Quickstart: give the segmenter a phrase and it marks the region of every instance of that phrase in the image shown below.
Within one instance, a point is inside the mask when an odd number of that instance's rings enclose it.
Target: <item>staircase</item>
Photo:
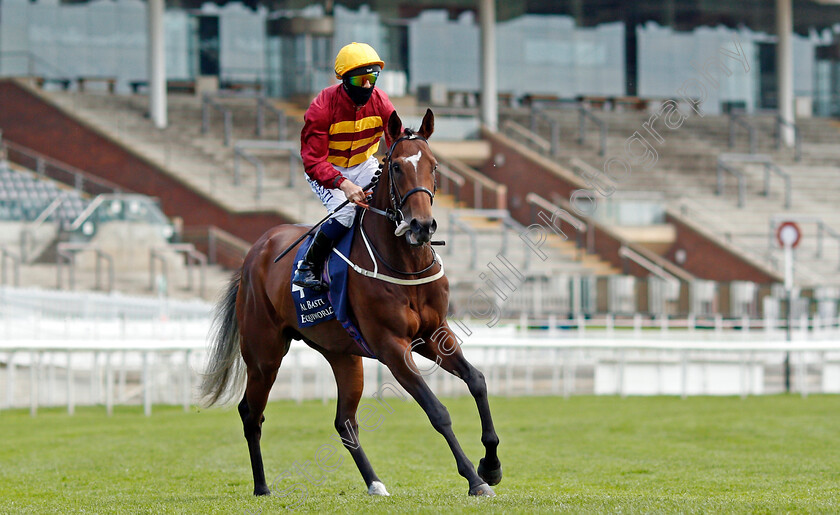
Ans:
[[[220,98],[215,101],[233,114],[231,146],[224,146],[221,117],[216,110],[211,111],[210,131],[202,135],[201,99],[186,95],[169,95],[169,128],[157,130],[146,117],[147,101],[145,96],[121,96],[72,92],[37,92],[46,100],[100,133],[105,134],[204,195],[219,203],[231,212],[247,213],[266,209],[277,212],[286,219],[302,223],[312,223],[324,216],[324,209],[306,183],[301,164],[290,160],[287,152],[264,153],[265,176],[258,196],[254,168],[241,162],[239,182],[235,181],[233,143],[239,140],[255,140],[256,100],[252,98]],[[478,282],[481,270],[501,252],[526,275],[591,275],[616,273],[615,269],[596,257],[580,255],[573,245],[553,235],[544,250],[550,248],[551,258],[543,262],[528,255],[532,253],[517,236],[521,227],[505,227],[501,219],[480,214],[464,215],[465,206],[440,194],[434,205],[440,239],[454,235],[454,240],[438,250],[444,258],[448,275],[453,284]],[[287,122],[286,133],[296,138],[302,126],[302,109],[292,104],[276,102],[275,107],[285,110]],[[264,140],[278,141],[280,131],[275,120],[268,112]],[[449,224],[456,209],[458,219],[470,229],[452,232]]]
[[[218,112],[211,110],[209,131],[202,135],[202,118],[201,99],[191,95],[169,94],[169,127],[162,130],[154,128],[144,113],[147,108],[147,97],[138,95],[102,95],[73,92],[50,92],[43,94],[58,106],[143,156],[198,191],[220,202],[231,212],[248,212],[268,209],[276,211],[286,219],[299,221],[316,216],[324,209],[315,196],[300,194],[310,189],[303,179],[302,167],[297,168],[296,186],[289,189],[290,171],[287,153],[266,153],[262,157],[266,164],[262,192],[258,196],[253,166],[242,164],[239,184],[234,184],[234,146],[224,146],[222,121]],[[232,140],[255,140],[256,114],[256,100],[252,98],[223,98],[217,102],[231,111],[233,123]],[[275,107],[286,109],[289,121],[288,134],[297,135],[302,125],[292,120],[302,119],[302,111],[290,104],[280,104]],[[268,117],[264,138],[277,141],[278,137],[278,125]]]
[[[656,125],[665,142],[654,144],[659,160],[647,171],[636,165],[631,175],[615,185],[617,191],[655,191],[664,193],[667,210],[702,225],[710,233],[781,274],[783,262],[771,232],[771,222],[778,218],[802,219],[803,239],[797,253],[797,284],[805,286],[840,285],[840,237],[829,236],[830,230],[823,230],[822,251],[818,253],[817,244],[818,221],[840,234],[840,213],[834,208],[840,188],[840,133],[836,122],[818,118],[797,120],[803,136],[803,159],[796,162],[792,149],[775,147],[773,117],[757,116],[749,119],[758,129],[758,152],[768,155],[792,178],[792,206],[785,209],[783,181],[772,175],[769,196],[763,196],[764,166],[749,164],[735,165],[746,178],[746,199],[744,207],[737,207],[736,183],[732,175],[724,174],[724,195],[716,195],[718,158],[721,154],[750,152],[747,131],[737,128],[735,149],[729,149],[729,117],[708,115],[688,118],[680,129],[672,130]],[[642,127],[651,115],[637,112],[600,112],[596,114],[608,123],[607,149],[605,157],[598,154],[598,133],[590,129],[583,145],[578,144],[578,116],[576,111],[555,109],[545,111],[536,128],[538,136],[544,140],[541,148],[546,155],[551,136],[550,119],[559,125],[561,146],[553,158],[573,171],[577,158],[601,170],[606,158],[623,156],[625,141],[637,131],[651,143],[655,140]],[[527,129],[531,127],[529,113],[510,112],[505,118]],[[508,134],[516,133],[516,128],[508,126]]]
[[[141,246],[150,242],[144,238],[128,239],[133,242],[131,249],[121,248],[116,239],[102,232],[134,235],[133,227],[114,228],[98,219],[99,233],[91,242],[92,248],[74,254],[75,265],[70,269],[59,254],[60,247],[69,241],[70,233],[64,231],[83,211],[90,201],[67,186],[45,178],[16,164],[0,162],[0,223],[3,228],[0,246],[3,250],[3,280],[5,284],[44,288],[107,289],[138,295],[160,294],[159,285],[151,276],[148,264],[149,249]],[[229,272],[218,266],[208,266],[203,270],[204,284],[200,281],[198,270],[194,270],[192,281],[188,280],[182,257],[162,249],[157,252],[159,259],[167,262],[166,296],[173,298],[193,298],[199,296],[212,301],[229,278]],[[114,254],[117,250],[132,256],[140,265],[129,265],[126,258]],[[98,265],[95,261],[93,248],[98,248],[106,257]],[[151,242],[156,247],[163,247],[164,239]],[[141,232],[148,232],[153,228],[136,227]],[[113,273],[107,267],[114,266]],[[97,273],[100,264],[103,270]],[[113,276],[113,284],[108,283]]]

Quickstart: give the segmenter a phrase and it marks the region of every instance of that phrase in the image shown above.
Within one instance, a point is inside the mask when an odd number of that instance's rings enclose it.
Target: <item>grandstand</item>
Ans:
[[[583,328],[597,318],[603,327],[667,327],[671,321],[686,328],[776,328],[785,311],[782,257],[773,233],[782,220],[797,220],[805,234],[798,249],[792,318],[816,317],[802,325],[818,329],[836,323],[840,293],[840,218],[835,209],[838,127],[836,120],[802,115],[795,123],[795,146],[784,146],[778,113],[743,91],[767,88],[757,71],[732,79],[729,89],[709,95],[704,116],[690,116],[677,130],[650,122],[666,97],[651,92],[650,85],[671,75],[649,64],[668,49],[650,47],[650,40],[689,42],[714,53],[733,31],[692,27],[684,35],[647,25],[633,35],[620,25],[559,16],[527,16],[504,23],[502,40],[522,42],[525,55],[506,54],[504,60],[523,59],[529,82],[510,75],[500,98],[500,122],[496,131],[476,105],[486,100],[476,69],[465,65],[463,74],[435,72],[442,58],[428,55],[413,35],[421,24],[438,30],[442,40],[479,32],[470,14],[435,11],[408,20],[397,30],[414,52],[414,62],[390,48],[396,64],[381,81],[398,93],[391,96],[406,125],[417,122],[428,103],[436,113],[436,132],[430,143],[441,165],[435,210],[442,255],[451,284],[451,313],[463,316],[484,283],[488,264],[503,260],[523,275],[522,284],[496,303],[501,318],[520,327]],[[0,128],[4,131],[0,177],[3,282],[12,283],[8,270],[16,270],[20,286],[113,291],[132,295],[213,299],[250,246],[268,228],[279,223],[313,223],[324,211],[305,181],[297,138],[312,88],[329,78],[328,60],[274,55],[274,46],[267,53],[310,74],[295,84],[251,69],[248,80],[231,80],[234,71],[218,72],[218,83],[199,76],[168,82],[166,124],[153,112],[154,88],[121,69],[116,78],[79,71],[75,80],[59,77],[37,57],[26,53],[28,77],[0,81]],[[601,171],[607,159],[624,156],[628,137],[642,134],[656,151],[656,163],[639,167],[620,181],[606,181]],[[576,189],[599,189],[597,211],[581,214],[570,201]],[[336,32],[357,21],[381,23],[377,14],[341,8],[336,13]],[[836,46],[832,35],[795,40],[816,55]],[[764,34],[741,32],[750,47],[766,53]],[[575,59],[544,62],[552,45],[575,54]],[[803,87],[816,101],[826,85],[810,78]],[[536,253],[534,246],[536,223],[548,238]],[[632,60],[624,46],[634,39],[644,42]],[[529,45],[531,31],[546,30],[545,40]],[[315,8],[299,16],[314,20],[325,13]],[[262,12],[235,14],[260,23]],[[632,76],[648,86],[630,87]],[[319,40],[320,52],[335,42]],[[821,103],[812,113],[831,111]],[[290,89],[282,98],[266,96]],[[562,88],[551,77],[562,75]]]
[[[0,421],[16,444],[0,511],[67,511],[111,502],[119,511],[259,510],[354,505],[398,512],[431,498],[445,509],[510,504],[514,511],[827,511],[838,506],[821,439],[837,429],[817,412],[840,392],[840,0],[0,0]],[[422,140],[395,142],[388,175],[393,207],[409,205],[415,219],[388,226],[382,217],[365,241],[373,265],[348,269],[352,289],[345,304],[325,293],[335,312],[304,287],[280,292],[276,271],[285,269],[263,254],[244,259],[265,232],[278,225],[307,227],[327,214],[314,195],[300,155],[305,112],[321,89],[344,80],[342,119],[329,121],[330,162],[373,145],[381,108],[364,111],[356,80],[388,94],[405,128],[428,135],[428,108],[434,113],[433,171]],[[374,432],[386,448],[430,448],[421,455],[370,452],[357,446],[359,431]],[[469,482],[469,494],[493,497],[502,472],[496,446],[509,473],[496,498],[456,500],[451,494],[456,471]],[[430,481],[413,481],[419,470],[454,455],[457,466]],[[429,243],[400,256],[391,234],[410,226],[408,241]],[[297,415],[301,430],[278,447],[277,428]],[[421,252],[435,254],[442,270],[417,264]],[[435,226],[417,214],[431,196]],[[362,216],[407,216],[372,208]],[[380,461],[408,477],[396,482]],[[556,414],[573,409],[581,414],[570,422]],[[152,440],[181,442],[149,451]]]
[[[808,118],[798,121],[797,127],[802,136],[802,157],[797,159],[796,150],[777,147],[773,115],[743,116],[719,116],[691,117],[680,130],[659,129],[664,142],[655,146],[659,158],[650,169],[636,171],[615,185],[616,195],[606,201],[608,205],[633,201],[638,192],[660,192],[658,224],[664,222],[665,213],[703,225],[711,239],[733,246],[779,275],[783,274],[781,252],[775,242],[774,229],[782,219],[800,221],[806,238],[797,250],[797,282],[804,286],[826,286],[840,284],[840,242],[835,235],[840,219],[832,208],[832,193],[839,185],[833,172],[839,162],[834,142],[840,137],[840,126],[826,119]],[[525,141],[576,173],[581,180],[603,168],[606,158],[623,155],[625,142],[650,121],[651,113],[596,111],[592,114],[606,127],[605,148],[602,155],[598,125],[591,124],[581,145],[580,115],[577,110],[541,108],[526,114],[512,114],[507,118],[506,133]],[[745,192],[742,206],[738,199],[738,177],[743,177]],[[770,190],[765,194],[765,182],[770,166]],[[621,220],[610,220],[615,225],[627,225]],[[750,148],[750,137],[755,139],[755,148]],[[718,181],[722,179],[722,188],[718,194]],[[559,139],[552,148],[551,137]],[[786,185],[786,177],[790,182],[789,194]],[[746,130],[734,120],[747,125]]]
[[[622,310],[673,314],[686,313],[706,304],[712,313],[730,304],[718,287],[704,288],[700,279],[718,279],[689,273],[673,263],[677,243],[667,218],[702,227],[703,237],[730,249],[768,277],[780,277],[779,251],[771,243],[772,221],[787,213],[797,213],[810,232],[820,227],[823,233],[819,257],[814,238],[799,251],[798,283],[803,286],[825,286],[820,274],[835,272],[823,257],[833,252],[832,227],[840,225],[826,214],[828,198],[809,182],[829,172],[833,157],[830,131],[836,130],[830,122],[816,119],[800,124],[805,156],[797,161],[794,150],[776,150],[770,116],[740,117],[738,125],[726,115],[689,119],[680,130],[667,132],[665,144],[659,146],[656,166],[623,180],[595,220],[577,220],[613,232],[615,239],[632,250],[620,258],[592,247],[581,232],[566,240],[550,235],[551,260],[539,261],[519,238],[541,208],[563,206],[560,191],[544,193],[548,198],[508,190],[513,175],[483,175],[491,164],[491,145],[457,144],[459,116],[448,118],[443,107],[438,116],[439,135],[456,139],[431,140],[442,163],[441,187],[445,196],[435,205],[440,235],[451,242],[442,252],[453,284],[453,304],[462,306],[480,282],[477,271],[501,253],[530,277],[527,284],[598,284],[597,278],[629,270],[640,277],[621,287],[618,280],[604,281],[606,290],[590,286],[588,305],[565,292],[546,290],[544,296],[574,312],[603,310],[618,302],[618,288],[631,290]],[[302,107],[293,103],[269,101],[255,94],[220,94],[215,96],[171,95],[171,126],[160,132],[143,114],[144,96],[39,90],[19,83],[36,101],[46,103],[130,151],[231,213],[276,212],[276,221],[310,222],[320,215],[322,207],[307,190],[293,137],[300,130]],[[502,133],[543,155],[568,173],[569,185],[586,188],[585,178],[650,119],[650,113],[581,104],[557,106],[549,104],[503,110]],[[769,196],[760,195],[763,184],[763,163],[737,163],[745,180],[747,208],[739,208],[732,174],[723,173],[724,194],[716,195],[718,160],[749,151],[750,131],[755,131],[760,152],[792,176],[792,208],[784,209],[784,181],[774,174]],[[652,261],[654,270],[667,269],[685,284],[683,292],[669,292],[662,304],[659,281],[647,278],[652,270],[627,257],[637,255]],[[229,226],[223,228],[246,242],[265,229],[248,224],[246,233]],[[408,120],[412,116],[414,101],[395,99]],[[820,290],[808,295],[826,302],[833,300],[831,290]],[[589,127],[580,133],[582,110],[586,112]],[[750,304],[757,314],[764,306],[757,297]],[[176,211],[172,214],[186,218],[195,210]],[[234,252],[241,257],[247,247],[242,243]],[[728,280],[755,280],[755,274]],[[206,249],[206,243],[190,240]],[[759,289],[747,286],[757,296]]]
[[[287,220],[304,223],[320,217],[322,208],[305,181],[298,155],[286,148],[296,148],[294,141],[283,141],[273,149],[269,144],[283,134],[298,134],[301,126],[302,110],[286,103],[283,115],[272,117],[289,125],[267,124],[261,140],[266,143],[260,154],[250,156],[265,171],[262,178],[255,174],[255,167],[242,161],[237,165],[236,150],[243,141],[254,145],[258,105],[257,98],[246,96],[220,96],[212,99],[213,107],[205,100],[191,96],[172,95],[173,112],[170,127],[161,134],[143,116],[139,108],[143,100],[139,97],[90,95],[72,92],[43,92],[46,98],[100,131],[117,135],[118,140],[232,211],[245,212],[263,209],[274,211]],[[446,185],[453,191],[449,199],[443,197],[435,205],[439,235],[453,240],[443,252],[450,278],[456,283],[472,280],[476,269],[493,259],[497,253],[504,251],[507,258],[532,275],[592,275],[613,273],[615,269],[595,256],[579,257],[574,245],[555,237],[550,245],[556,248],[551,260],[544,262],[530,258],[530,251],[518,243],[518,236],[525,228],[506,214],[502,198],[502,209],[469,209],[470,205],[483,202],[468,194],[479,184],[481,200],[486,197],[494,201],[489,207],[497,207],[499,201],[488,190],[499,189],[497,185],[459,159],[450,142],[444,142],[442,157],[446,169],[442,182],[458,181],[462,184]],[[436,123],[446,131],[446,117],[440,117]],[[230,117],[229,128],[225,128],[225,117]],[[455,189],[462,193],[455,199]]]
[[[88,202],[76,191],[65,187],[53,181],[40,180],[29,171],[16,166],[7,161],[0,163],[0,220],[7,221],[35,221],[52,202],[59,201],[53,213],[49,214],[49,219],[55,221],[64,226],[68,225],[80,215]]]
[[[84,180],[93,181],[93,187],[84,188],[95,191],[106,184],[14,143],[3,142],[0,150],[12,160],[0,160],[0,222],[4,229],[0,247],[2,251],[2,279],[4,283],[52,288],[119,290],[143,295],[166,293],[177,297],[204,296],[212,299],[216,291],[208,291],[207,280],[212,281],[210,288],[215,289],[225,281],[227,273],[218,267],[206,269],[206,258],[189,245],[172,243],[176,230],[152,199],[142,195],[118,193],[91,195],[80,187]],[[75,187],[50,179],[60,172],[76,177]],[[30,170],[20,165],[33,157],[39,171]],[[200,268],[194,272],[191,268],[194,264]]]

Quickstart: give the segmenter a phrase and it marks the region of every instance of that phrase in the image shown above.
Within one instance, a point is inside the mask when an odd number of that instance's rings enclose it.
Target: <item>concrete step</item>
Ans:
[[[186,299],[202,298],[207,301],[214,301],[230,279],[230,272],[218,266],[208,266],[205,270],[205,279],[203,295],[199,288],[198,274],[194,275],[194,284],[189,288],[185,277],[171,277],[164,293],[150,288],[151,279],[148,270],[138,270],[131,272],[119,272],[115,274],[114,290],[135,295],[157,297],[162,295],[169,298]],[[38,287],[46,289],[71,289],[79,291],[95,291],[97,286],[95,270],[76,267],[74,274],[75,278],[74,287],[70,288],[68,273],[64,270],[61,285],[57,280],[57,266],[51,263],[36,263],[29,265],[21,265],[20,270],[20,284],[29,287]],[[100,287],[106,287],[106,280],[103,275]]]
[[[278,211],[287,218],[309,224],[323,217],[324,209],[300,174],[292,188],[288,186],[288,157],[266,157],[266,174],[260,196],[256,195],[256,176],[251,165],[242,165],[239,184],[234,184],[232,148],[223,146],[220,116],[212,112],[210,132],[201,134],[201,104],[195,97],[171,98],[169,114],[170,127],[162,131],[155,129],[145,117],[146,99],[140,96],[125,97],[56,92],[51,98],[79,117],[160,165],[173,175],[220,202],[233,212],[267,209]],[[530,258],[529,269],[536,273],[589,274],[613,270],[609,265],[592,256],[585,256],[580,262],[559,242],[548,263]],[[501,230],[499,224],[479,218],[470,221],[478,235],[478,253],[475,258],[479,265],[486,265],[500,252]],[[235,136],[254,140],[253,107],[244,102],[232,103]],[[470,266],[472,259],[470,253],[460,251],[451,256],[445,256],[447,269],[454,280],[473,280],[476,273]],[[439,224],[439,234],[444,238],[448,233],[448,209],[463,208],[450,196],[440,195],[435,204],[435,215]],[[515,234],[508,234],[510,259],[524,265],[529,250],[520,244]],[[296,136],[300,129],[301,121],[289,117],[287,132]],[[485,158],[488,151],[485,147],[470,148],[470,154]],[[457,242],[467,241],[463,235],[458,235]]]

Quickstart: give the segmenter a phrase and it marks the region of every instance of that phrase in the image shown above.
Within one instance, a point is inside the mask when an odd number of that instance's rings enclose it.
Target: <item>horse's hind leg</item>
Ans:
[[[335,422],[335,427],[345,447],[349,451],[357,466],[368,489],[368,494],[386,496],[390,495],[383,484],[375,473],[362,447],[358,437],[358,424],[356,416],[357,408],[363,391],[364,381],[362,361],[362,357],[346,354],[323,353],[334,373],[338,390],[337,408]]]
[[[269,495],[270,491],[266,483],[260,446],[261,430],[265,417],[263,415],[270,390],[275,380],[282,357],[282,354],[275,359],[254,363],[246,359],[247,371],[247,378],[245,394],[238,407],[239,413],[243,423],[244,435],[248,444],[251,464],[254,480],[254,495]],[[243,341],[243,347],[247,346]]]
[[[477,472],[490,486],[498,484],[502,478],[502,468],[497,453],[499,439],[495,430],[490,410],[485,379],[483,374],[466,360],[457,344],[455,339],[452,337],[447,339],[438,338],[436,342],[428,342],[415,348],[418,353],[433,361],[437,361],[440,367],[455,376],[460,378],[465,382],[476,402],[480,417],[482,429],[481,441],[485,449],[485,457],[480,460]]]
[[[478,495],[495,496],[493,490],[477,473],[474,467],[462,449],[452,429],[451,418],[446,408],[434,394],[423,379],[414,363],[409,350],[411,344],[407,341],[399,343],[395,341],[386,352],[381,353],[380,359],[389,369],[400,384],[418,403],[427,415],[434,428],[444,436],[455,458],[459,474],[469,481],[469,495]]]

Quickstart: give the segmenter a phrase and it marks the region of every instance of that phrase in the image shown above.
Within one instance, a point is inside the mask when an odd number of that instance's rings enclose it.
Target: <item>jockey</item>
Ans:
[[[380,166],[375,154],[389,118],[395,109],[386,94],[374,86],[384,64],[375,50],[367,44],[353,42],[340,49],[335,61],[335,75],[342,83],[324,89],[311,103],[305,114],[305,123],[301,133],[301,155],[310,186],[328,210],[332,211],[346,199],[354,203],[365,201],[365,193],[361,188],[370,182]],[[293,278],[294,285],[322,290],[327,287],[320,279],[324,261],[335,244],[352,225],[356,206],[347,205],[321,226]]]

